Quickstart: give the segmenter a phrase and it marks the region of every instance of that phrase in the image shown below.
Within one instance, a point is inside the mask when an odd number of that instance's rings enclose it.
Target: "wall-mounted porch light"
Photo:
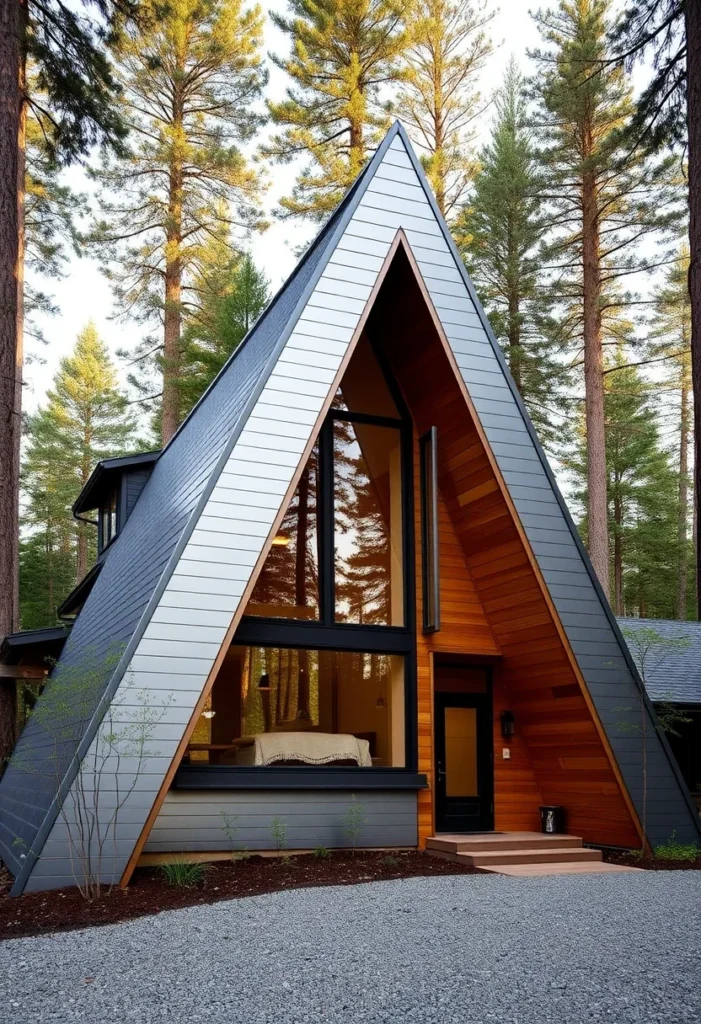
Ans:
[[[513,737],[514,733],[515,718],[513,712],[508,710],[502,712],[500,716],[501,728],[501,736],[506,739]]]

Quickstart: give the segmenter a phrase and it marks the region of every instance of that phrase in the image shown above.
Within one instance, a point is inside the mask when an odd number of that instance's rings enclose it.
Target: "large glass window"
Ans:
[[[189,744],[185,763],[242,766],[307,766],[404,767],[406,763],[405,740],[405,665],[402,656],[345,651],[233,646],[229,651]]]
[[[404,627],[406,612],[404,553],[406,527],[403,521],[410,511],[403,487],[404,462],[411,445],[411,430],[404,426],[391,391],[366,340],[351,361],[265,561],[245,611],[246,616],[346,625]]]
[[[319,551],[318,506],[319,446],[317,442],[308,462],[261,571],[246,611],[247,615],[317,620],[319,616]]]
[[[335,418],[333,426],[334,502],[334,558],[335,618],[337,622],[401,626],[404,622],[404,600],[402,558],[401,434],[398,428]]]

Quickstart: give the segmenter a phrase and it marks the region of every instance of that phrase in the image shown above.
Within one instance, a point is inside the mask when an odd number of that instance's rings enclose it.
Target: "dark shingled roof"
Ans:
[[[189,533],[188,527],[216,478],[215,470],[247,418],[247,412],[275,365],[278,347],[284,344],[317,271],[320,275],[334,247],[339,223],[391,139],[391,132],[305,253],[300,262],[217,377],[161,453],[124,528],[110,546],[110,553],[75,623],[42,699],[45,722],[61,721],[52,736],[34,715],[25,729],[0,784],[0,857],[15,875],[29,871],[44,842],[57,811],[60,779],[63,793],[71,783],[76,752],[83,757],[148,621],[147,608],[157,601]]]
[[[618,622],[626,638],[630,650],[640,671],[640,653],[634,640],[629,638],[627,634],[642,630],[654,630],[663,640],[653,643],[645,665],[646,687],[651,700],[701,705],[701,623],[694,621],[681,621],[619,617]],[[666,651],[664,640],[676,640],[682,637],[689,640],[689,646],[677,647],[670,645]]]

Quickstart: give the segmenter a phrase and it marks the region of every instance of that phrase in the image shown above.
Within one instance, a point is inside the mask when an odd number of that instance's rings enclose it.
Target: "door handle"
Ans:
[[[445,778],[446,774],[446,772],[443,768],[441,764],[439,763],[437,767],[437,776],[439,780]]]

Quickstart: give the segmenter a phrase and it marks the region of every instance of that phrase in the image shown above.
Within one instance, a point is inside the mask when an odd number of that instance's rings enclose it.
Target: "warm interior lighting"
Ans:
[[[274,537],[273,542],[272,541],[273,546],[281,547],[285,547],[289,546],[290,542],[290,538],[281,534],[279,534]]]
[[[216,712],[213,710],[209,709],[202,712],[202,716],[207,719],[211,719],[215,716]]]

